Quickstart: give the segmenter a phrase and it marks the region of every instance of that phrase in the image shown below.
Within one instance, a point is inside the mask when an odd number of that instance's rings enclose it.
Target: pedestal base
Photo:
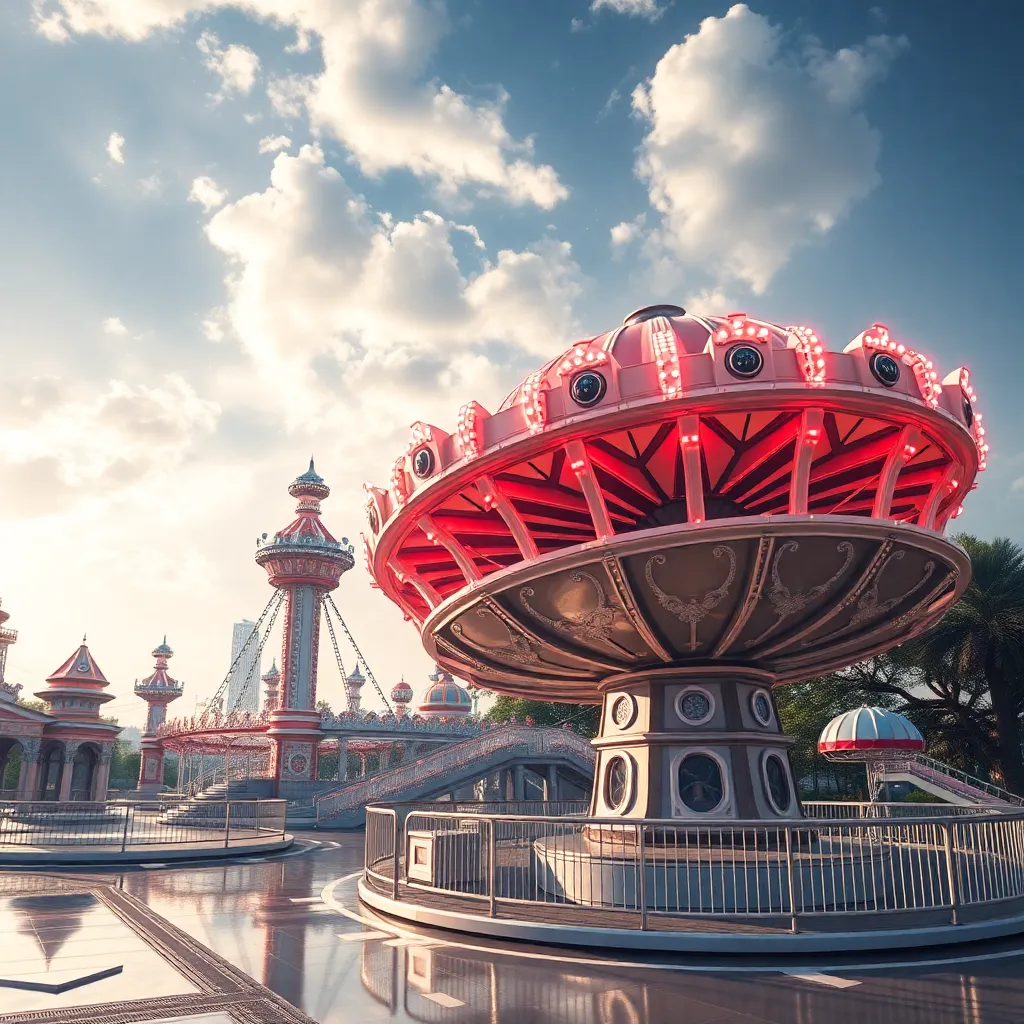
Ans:
[[[682,913],[787,913],[794,903],[805,913],[857,909],[892,885],[893,868],[891,852],[838,838],[810,840],[808,850],[792,858],[794,899],[790,898],[790,877],[785,850],[743,850],[740,846],[696,849],[681,848],[645,850],[642,887],[639,857],[598,851],[581,835],[537,839],[533,844],[534,869],[539,887],[547,895],[582,906],[639,908],[642,894],[648,909]],[[938,885],[941,863],[936,858],[934,879]]]
[[[782,734],[771,689],[775,677],[757,670],[714,665],[702,668],[666,668],[606,679],[601,734],[593,743],[598,750],[591,814],[597,818],[668,819],[700,823],[761,819],[771,821],[801,816],[788,755],[791,739]]]

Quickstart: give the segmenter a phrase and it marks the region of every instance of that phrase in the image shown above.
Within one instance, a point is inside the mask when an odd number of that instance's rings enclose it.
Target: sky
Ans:
[[[10,0],[0,6],[0,366],[0,598],[20,636],[9,656],[7,678],[34,692],[86,635],[117,699],[107,706],[122,724],[141,724],[144,707],[130,692],[164,633],[176,652],[170,670],[185,682],[184,713],[214,692],[228,669],[232,621],[257,618],[271,591],[253,558],[256,536],[283,528],[293,517],[287,486],[313,455],[332,492],[323,509],[328,528],[357,542],[363,523],[362,482],[384,482],[416,419],[451,430],[459,405],[474,398],[492,410],[528,372],[575,340],[615,327],[635,307],[665,301],[714,315],[741,309],[777,323],[808,323],[835,350],[876,320],[947,370],[969,365],[992,446],[988,467],[956,527],[1024,542],[1024,423],[1020,331],[1024,79],[1017,54],[1024,9],[1016,0],[983,0],[970,8],[921,0],[882,4],[781,0],[746,5],[678,0]],[[418,691],[431,667],[417,636],[356,564],[334,597],[384,687],[404,676]],[[322,646],[320,696],[341,707],[342,689],[327,641]]]

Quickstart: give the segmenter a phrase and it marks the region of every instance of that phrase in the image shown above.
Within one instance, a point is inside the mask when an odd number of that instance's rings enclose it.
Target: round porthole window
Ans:
[[[434,455],[432,450],[427,447],[422,447],[413,455],[412,462],[413,473],[417,478],[424,479],[430,476],[434,468]]]
[[[744,345],[736,345],[729,349],[726,355],[725,364],[729,373],[740,379],[748,379],[756,377],[762,370],[764,363],[763,355],[755,347]]]
[[[770,697],[766,691],[759,690],[754,692],[751,699],[751,709],[754,717],[759,724],[766,727],[772,724],[773,718],[773,711]]]
[[[570,384],[570,392],[573,399],[579,406],[588,407],[597,404],[605,394],[606,388],[605,378],[599,373],[595,371],[586,371],[577,375]]]
[[[612,704],[611,715],[613,723],[621,729],[625,729],[632,725],[636,716],[637,707],[635,699],[628,695],[619,695]]]
[[[606,771],[605,788],[605,803],[611,810],[620,810],[626,802],[629,794],[629,770],[625,758],[617,755],[610,760]]]
[[[763,767],[764,783],[769,800],[773,807],[778,813],[783,814],[787,812],[791,805],[791,795],[788,774],[786,767],[781,757],[777,754],[769,753],[764,758]]]
[[[679,763],[678,772],[678,792],[680,800],[690,810],[699,813],[706,813],[714,810],[723,803],[725,789],[721,765],[715,758],[707,754],[695,753],[684,757]]]
[[[708,691],[698,687],[690,687],[680,692],[676,699],[676,710],[679,717],[689,725],[700,725],[710,720],[714,714],[715,706],[713,697]]]
[[[892,356],[882,352],[876,352],[870,357],[869,367],[877,380],[886,387],[893,387],[898,383],[901,373],[899,364]]]

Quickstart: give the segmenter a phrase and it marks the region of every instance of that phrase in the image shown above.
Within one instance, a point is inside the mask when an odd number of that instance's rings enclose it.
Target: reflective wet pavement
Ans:
[[[651,958],[640,964],[604,952],[499,944],[378,919],[355,900],[355,876],[362,864],[362,835],[317,833],[302,837],[292,852],[251,862],[110,872],[62,872],[65,878],[113,885],[322,1024],[355,1024],[378,1021],[436,1021],[457,1024],[661,1024],[759,1024],[955,1024],[1024,1022],[1024,942],[968,946],[934,952],[910,950],[888,958],[832,957],[792,964],[683,957]],[[122,972],[60,994],[0,987],[0,1015],[195,992],[195,986],[100,901],[52,893],[13,895],[0,883],[0,977],[48,983],[89,976],[89,972],[120,965]],[[172,1002],[149,1019],[219,1023],[241,1019],[227,1007],[198,1014],[172,1013]]]

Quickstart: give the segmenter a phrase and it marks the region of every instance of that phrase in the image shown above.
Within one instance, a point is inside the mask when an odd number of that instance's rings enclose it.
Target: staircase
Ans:
[[[590,742],[568,730],[513,726],[494,730],[460,743],[447,746],[418,760],[378,774],[370,778],[317,796],[315,802],[317,823],[334,828],[358,828],[365,822],[365,805],[380,801],[408,801],[426,799],[451,791],[501,769],[521,764],[557,764],[584,779],[592,780],[595,763],[595,752]]]
[[[186,825],[216,828],[223,827],[225,819],[225,806],[227,801],[242,801],[273,798],[273,779],[233,779],[226,782],[217,783],[202,790],[183,803],[168,805],[162,819],[168,825]],[[256,820],[254,805],[243,805],[232,810],[233,819],[240,825],[247,824],[250,817]]]
[[[970,775],[943,763],[919,754],[913,759],[885,766],[884,778],[888,781],[905,781],[949,803],[960,805],[988,805],[994,807],[1024,806],[1024,798],[989,782]]]

